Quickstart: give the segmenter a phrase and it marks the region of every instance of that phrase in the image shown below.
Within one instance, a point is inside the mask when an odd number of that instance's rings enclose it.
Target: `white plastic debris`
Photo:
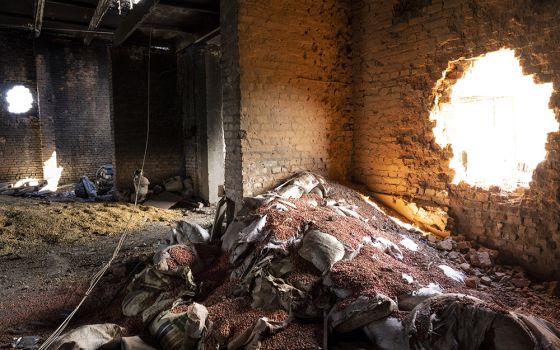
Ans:
[[[440,295],[443,291],[439,285],[435,283],[431,283],[426,286],[421,288],[418,290],[406,295],[402,295],[398,297],[398,305],[400,310],[409,311],[415,308],[419,304],[425,300],[434,296]]]
[[[276,203],[271,204],[270,208],[273,209],[283,212],[284,212],[288,211],[288,207],[281,203]]]
[[[402,276],[403,280],[404,280],[409,284],[413,283],[414,279],[412,276],[405,273],[402,273]]]
[[[443,291],[441,287],[436,283],[431,282],[433,283],[430,283],[425,287],[420,288],[418,291],[414,292],[415,295],[422,296],[432,296],[441,294]]]
[[[348,207],[339,204],[337,207],[345,216],[351,217],[362,220],[361,216],[354,210]]]
[[[280,197],[284,199],[299,199],[305,193],[304,189],[296,185],[288,185],[278,190],[277,192]]]
[[[282,204],[288,207],[291,207],[293,209],[297,209],[297,206],[294,204],[288,201],[282,200],[283,199],[278,199],[277,201]]]
[[[173,238],[172,244],[177,243],[181,244],[200,243],[207,243],[210,239],[210,235],[208,231],[200,226],[200,225],[182,220],[178,222],[176,228],[173,232],[172,238]]]
[[[299,255],[308,261],[309,261],[319,270],[324,273],[328,272],[335,263],[343,258],[345,254],[344,245],[338,241],[335,237],[329,234],[321,232],[317,230],[310,230],[305,235],[303,239],[303,243],[299,251]]]
[[[408,338],[405,334],[405,329],[402,321],[394,317],[388,317],[374,321],[361,329],[363,332],[374,345],[375,343],[375,349],[382,350],[392,350],[397,349],[402,350],[406,350],[410,349],[408,342]]]
[[[373,246],[389,255],[398,260],[402,260],[403,258],[403,254],[396,244],[385,238],[381,237],[376,237],[372,239],[372,244]]]
[[[401,235],[403,238],[399,243],[404,247],[409,250],[415,252],[419,250],[419,248],[417,244],[411,239],[403,235]]]
[[[456,270],[446,265],[438,265],[439,268],[443,271],[446,276],[453,280],[458,282],[463,283],[466,277],[464,273]]]
[[[264,228],[266,224],[267,216],[268,215],[264,215],[253,221],[250,225],[243,229],[241,231],[239,235],[239,240],[245,242],[254,242],[259,241],[263,238]]]
[[[49,349],[57,350],[66,349],[97,349],[117,338],[121,338],[124,332],[122,328],[115,324],[105,323],[107,324],[98,324],[81,326],[58,337],[49,347]]]
[[[317,200],[316,200],[312,198],[311,199],[307,199],[306,202],[309,205],[313,207],[317,207],[318,205],[318,204]]]
[[[13,341],[12,347],[18,349],[32,349],[36,348],[38,343],[41,338],[38,336],[21,336],[23,337],[14,338],[14,343]]]

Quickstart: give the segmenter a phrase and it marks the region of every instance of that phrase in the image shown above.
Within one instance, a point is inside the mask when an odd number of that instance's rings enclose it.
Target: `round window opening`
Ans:
[[[33,97],[29,89],[21,85],[17,85],[7,91],[6,96],[6,100],[8,104],[8,110],[10,113],[19,114],[27,112],[32,108],[33,101]]]
[[[487,189],[492,186],[498,186],[504,190],[511,191],[521,187],[528,188],[534,169],[546,156],[545,146],[548,133],[557,131],[559,126],[554,113],[549,107],[549,103],[553,89],[552,83],[536,84],[531,75],[524,75],[513,50],[503,49],[472,60],[460,60],[451,62],[437,86],[435,106],[429,118],[437,123],[433,130],[436,141],[442,148],[451,145],[454,154],[449,163],[455,172],[453,183],[457,184],[461,182]]]

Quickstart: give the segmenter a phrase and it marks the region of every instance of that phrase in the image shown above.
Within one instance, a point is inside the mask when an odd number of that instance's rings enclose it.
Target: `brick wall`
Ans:
[[[180,104],[180,112],[183,120],[184,140],[185,168],[186,174],[192,178],[194,188],[198,193],[201,183],[201,177],[200,170],[201,157],[200,146],[203,141],[202,136],[206,137],[206,134],[202,135],[201,131],[201,127],[198,117],[206,114],[206,95],[204,50],[202,46],[195,45],[186,50],[178,55],[178,93]]]
[[[225,188],[227,197],[238,203],[243,199],[243,192],[242,157],[241,143],[242,131],[241,133],[240,114],[241,110],[240,71],[239,62],[240,58],[239,47],[238,17],[239,7],[239,0],[229,0],[227,1],[220,1],[220,12],[222,59],[221,63],[222,67],[223,99],[223,123],[225,144],[226,148],[225,163]]]
[[[451,1],[361,0],[353,3],[353,99],[356,110],[352,175],[355,181],[364,183],[374,192],[405,197],[419,203],[437,204],[446,208],[455,222],[454,232],[462,233],[501,250],[505,258],[516,260],[541,277],[560,276],[560,249],[560,137],[560,133],[549,134],[547,147],[548,155],[535,171],[530,189],[522,194],[509,194],[449,184],[454,173],[448,167],[451,149],[441,149],[435,142],[429,115],[434,102],[434,89],[449,61],[463,57],[470,58],[505,47],[515,49],[526,74],[535,74],[538,81],[554,83],[555,92],[550,104],[560,119],[560,29],[556,23],[560,12],[560,2],[525,0],[515,1],[502,0],[488,1],[456,0]]]
[[[222,40],[224,53],[225,77],[237,85],[235,63],[239,62],[239,78],[240,102],[230,102],[237,86],[230,91],[227,82],[224,91],[224,124],[227,154],[226,159],[226,189],[234,192],[238,198],[240,194],[249,195],[261,192],[289,175],[302,170],[314,170],[339,179],[345,179],[352,147],[352,120],[349,100],[351,93],[350,80],[349,9],[344,2],[332,0],[318,1],[289,1],[239,0],[236,5],[222,2],[222,19],[226,21]],[[237,22],[237,33],[231,33],[231,22]],[[236,43],[238,47],[237,57],[227,50],[237,50]]]
[[[114,126],[117,185],[122,189],[132,187],[132,177],[135,170],[141,167],[145,144],[148,107],[147,71],[148,67],[147,48],[137,47],[122,47],[111,49]],[[151,59],[150,136],[145,168],[145,174],[152,184],[162,183],[167,178],[185,173],[184,163],[182,121],[177,109],[177,58],[175,54],[152,50]]]
[[[8,105],[5,98],[7,90],[16,85],[23,85],[30,90],[36,103],[37,99],[35,63],[34,59],[33,46],[29,45],[31,38],[18,32],[5,32],[0,35],[0,157],[0,182],[10,182],[27,177],[42,178],[42,173],[40,124],[38,116],[37,103],[28,113],[20,114],[12,114],[8,112]]]
[[[83,174],[92,177],[100,166],[113,163],[114,150],[112,137],[111,98],[109,84],[110,64],[107,46],[101,45],[85,46],[80,42],[48,40],[39,42],[37,46],[37,77],[40,102],[40,114],[43,131],[43,160],[50,158],[54,149],[57,153],[58,166],[63,167],[61,182],[76,182]]]
[[[183,120],[185,165],[186,174],[192,178],[196,195],[212,204],[218,200],[218,187],[224,184],[223,122],[221,116],[222,105],[221,101],[222,91],[220,63],[220,47],[212,44],[197,44],[178,54],[178,92],[181,116]]]
[[[18,32],[5,32],[0,37],[0,88],[2,95],[0,102],[0,155],[2,159],[0,166],[0,181],[13,181],[28,177],[43,178],[43,162],[50,158],[56,150],[58,165],[63,167],[61,182],[75,182],[82,174],[93,176],[100,165],[112,163],[113,153],[110,112],[109,67],[107,50],[105,46],[97,46],[85,47],[81,42],[61,41],[46,37],[36,41],[29,35]],[[25,114],[12,114],[8,112],[5,97],[6,90],[16,84],[21,84],[30,89],[35,101],[33,108]]]

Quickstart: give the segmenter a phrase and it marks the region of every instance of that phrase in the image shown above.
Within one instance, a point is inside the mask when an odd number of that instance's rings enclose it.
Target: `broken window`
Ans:
[[[29,89],[21,85],[17,85],[12,88],[6,93],[6,100],[8,104],[8,110],[10,113],[19,114],[27,112],[32,108],[33,101],[33,97]]]
[[[455,171],[454,183],[462,182],[487,189],[491,186],[498,186],[505,190],[512,191],[520,187],[528,187],[534,169],[546,156],[545,145],[547,141],[547,134],[558,130],[559,125],[553,112],[548,106],[553,90],[552,83],[536,84],[532,76],[524,75],[513,50],[503,49],[472,60],[462,60],[451,62],[442,79],[438,82],[435,107],[431,114],[431,120],[437,122],[433,130],[437,143],[441,146],[451,145],[454,154],[449,164]]]

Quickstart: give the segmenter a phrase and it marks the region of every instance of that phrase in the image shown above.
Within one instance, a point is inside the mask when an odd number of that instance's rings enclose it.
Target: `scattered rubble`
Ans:
[[[97,196],[97,190],[95,185],[92,181],[91,182],[87,176],[82,176],[80,180],[75,187],[74,191],[76,196],[80,198],[87,199],[95,199]]]
[[[46,199],[50,201],[69,202],[127,202],[134,203],[136,196],[135,190],[138,190],[138,203],[162,209],[169,209],[176,206],[184,207],[194,210],[203,208],[205,204],[195,197],[191,178],[175,176],[164,181],[162,185],[157,184],[150,187],[150,182],[144,175],[140,174],[141,170],[136,171],[130,183],[135,189],[129,189],[115,190],[113,177],[114,173],[112,165],[108,164],[100,167],[95,174],[95,180],[90,180],[89,176],[82,176],[75,184],[58,185],[58,179],[56,185],[49,184],[47,180],[25,179],[12,183],[0,183],[0,195]]]
[[[470,262],[472,266],[483,268],[488,268],[492,266],[492,262],[488,253],[489,252],[483,251],[477,251],[471,250],[467,256],[467,257]]]
[[[453,249],[452,240],[449,236],[448,238],[444,239],[439,242],[438,241],[437,247],[438,249],[446,251],[450,251]]]
[[[386,349],[455,349],[459,340],[462,347],[476,349],[483,347],[529,349],[560,346],[558,335],[558,300],[545,294],[547,290],[558,291],[558,284],[547,283],[523,295],[534,296],[529,304],[524,297],[514,297],[522,291],[528,292],[532,282],[513,268],[496,264],[497,255],[474,244],[460,244],[451,238],[440,241],[401,226],[356,192],[310,173],[303,173],[265,194],[248,199],[235,218],[217,218],[225,227],[212,228],[212,235],[200,228],[183,222],[169,236],[168,245],[156,253],[153,263],[145,267],[128,286],[122,312],[132,317],[139,317],[161,349],[325,349],[371,348]]]

